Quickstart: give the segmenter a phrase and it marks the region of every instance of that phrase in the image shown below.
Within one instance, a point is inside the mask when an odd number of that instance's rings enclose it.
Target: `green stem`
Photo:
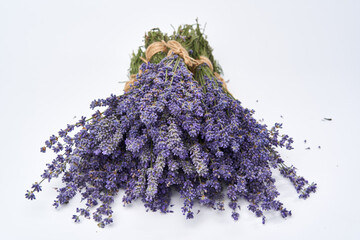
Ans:
[[[178,55],[178,59],[177,57],[173,71],[173,74],[171,79],[170,86],[172,85],[173,79],[175,75],[177,69],[180,61],[180,57]]]

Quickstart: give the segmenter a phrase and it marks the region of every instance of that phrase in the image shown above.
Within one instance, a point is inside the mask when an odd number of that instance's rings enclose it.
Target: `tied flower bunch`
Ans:
[[[272,169],[276,169],[293,184],[300,198],[307,199],[310,193],[316,191],[316,185],[297,175],[295,167],[286,165],[275,148],[292,149],[292,138],[280,134],[281,124],[268,129],[266,125],[259,123],[253,116],[254,111],[243,107],[229,92],[224,81],[220,76],[221,68],[213,58],[212,51],[198,24],[180,26],[170,37],[155,28],[145,35],[145,52],[142,47],[132,58],[130,70],[131,80],[126,84],[125,93],[121,95],[112,95],[105,99],[94,100],[91,104],[92,109],[103,107],[105,111],[95,110],[91,118],[82,117],[77,123],[69,125],[48,139],[40,150],[45,153],[48,148],[57,154],[56,158],[48,164],[39,183],[35,182],[25,195],[28,199],[35,199],[35,192],[40,192],[42,181],[60,177],[64,185],[57,189],[58,193],[53,205],[57,208],[69,202],[76,194],[80,194],[85,206],[77,208],[73,219],[78,223],[82,217],[94,219],[100,228],[113,222],[111,206],[120,190],[125,190],[122,200],[125,206],[140,198],[147,209],[164,213],[172,212],[171,197],[173,191],[179,192],[183,201],[182,212],[188,220],[194,217],[193,208],[194,203],[224,211],[224,200],[227,196],[233,219],[238,221],[240,208],[238,199],[245,199],[250,204],[246,207],[265,223],[265,212],[270,210],[277,211],[285,218],[292,215],[277,198],[279,194],[272,176]],[[154,50],[154,45],[161,48],[149,55],[149,50]]]

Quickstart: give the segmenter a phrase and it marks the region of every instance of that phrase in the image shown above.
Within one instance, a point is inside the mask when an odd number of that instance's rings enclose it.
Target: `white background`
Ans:
[[[1,152],[0,181],[1,196],[0,239],[215,239],[360,239],[359,222],[360,113],[359,109],[360,71],[360,1],[155,1],[0,1],[0,98],[1,102],[0,147]],[[278,214],[270,214],[266,225],[247,210],[243,201],[238,223],[231,220],[231,211],[219,212],[194,206],[202,211],[192,220],[186,220],[181,213],[179,195],[174,196],[174,214],[146,213],[141,201],[124,208],[119,194],[114,205],[114,225],[100,230],[93,221],[85,220],[76,225],[71,218],[80,199],[76,198],[67,206],[56,211],[51,205],[56,193],[53,187],[61,185],[60,181],[46,183],[35,201],[25,200],[24,194],[34,181],[38,181],[46,163],[52,161],[52,154],[41,154],[39,150],[49,136],[70,123],[74,123],[81,115],[90,116],[89,104],[94,99],[122,93],[123,85],[117,82],[126,80],[131,52],[141,45],[144,33],[157,26],[165,32],[172,32],[171,24],[176,27],[180,24],[194,23],[197,16],[201,24],[207,23],[205,32],[224,71],[230,91],[247,107],[255,109],[257,119],[264,118],[266,124],[271,125],[278,121],[284,123],[284,132],[295,138],[294,151],[280,151],[287,162],[296,166],[300,175],[318,184],[318,192],[305,201],[298,198],[289,181],[282,179],[274,170],[280,194],[279,198],[294,214],[284,221]],[[321,121],[326,116],[334,121]]]

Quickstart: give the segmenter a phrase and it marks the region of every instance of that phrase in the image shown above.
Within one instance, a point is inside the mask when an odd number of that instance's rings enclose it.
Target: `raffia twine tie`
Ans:
[[[213,66],[210,60],[206,57],[201,55],[199,59],[195,59],[190,57],[186,49],[178,42],[174,40],[170,40],[166,43],[163,39],[161,42],[155,42],[148,46],[145,52],[146,59],[140,58],[147,64],[150,60],[156,53],[161,52],[167,53],[167,56],[170,56],[172,54],[176,54],[182,58],[183,58],[184,62],[189,68],[191,71],[195,71],[198,66],[202,64],[207,64],[213,72]],[[131,89],[131,88],[136,81],[136,74],[131,74],[129,81],[127,81],[125,85],[124,90],[126,92]],[[214,76],[222,82],[225,89],[228,91],[226,83],[222,77],[218,73],[214,72]],[[139,70],[139,74],[142,74],[141,70]]]

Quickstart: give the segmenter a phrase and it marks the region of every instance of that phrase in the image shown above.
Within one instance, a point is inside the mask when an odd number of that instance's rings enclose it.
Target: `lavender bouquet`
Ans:
[[[35,199],[34,192],[40,192],[43,181],[61,177],[64,185],[57,189],[58,195],[53,205],[57,208],[61,205],[66,204],[77,194],[81,194],[85,206],[76,209],[75,222],[79,222],[81,217],[92,218],[102,227],[113,222],[111,206],[120,189],[126,190],[122,199],[124,206],[140,198],[147,209],[164,213],[171,212],[171,195],[173,191],[179,192],[184,201],[181,212],[189,219],[195,217],[192,208],[195,203],[223,211],[225,194],[229,199],[228,207],[232,210],[232,219],[238,220],[240,207],[238,203],[239,198],[249,201],[248,209],[265,222],[265,211],[277,210],[284,219],[292,214],[277,198],[279,194],[276,187],[271,168],[278,169],[282,175],[290,180],[301,198],[306,199],[310,193],[316,191],[316,184],[309,182],[296,174],[295,167],[286,165],[275,148],[292,149],[292,138],[286,135],[280,135],[281,123],[269,128],[252,117],[254,111],[243,107],[229,92],[224,81],[221,77],[221,68],[213,58],[212,50],[198,24],[181,26],[171,35],[164,34],[158,29],[153,29],[145,35],[145,49],[141,48],[132,56],[130,70],[130,80],[126,83],[124,95],[112,95],[105,99],[94,100],[91,104],[90,108],[106,107],[105,111],[96,110],[90,119],[83,117],[77,123],[69,125],[48,139],[41,149],[42,153],[51,148],[58,156],[46,167],[40,182],[35,182],[25,195],[30,200]]]

